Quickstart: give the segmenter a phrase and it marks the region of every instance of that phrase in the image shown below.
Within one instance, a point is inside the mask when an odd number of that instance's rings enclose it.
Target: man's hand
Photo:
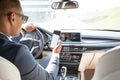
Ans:
[[[24,28],[26,32],[31,32],[35,30],[36,28],[36,26],[31,23],[31,24],[25,26],[27,27]]]
[[[59,41],[57,46],[53,49],[53,53],[58,53],[59,54],[60,53],[62,48],[61,41]]]

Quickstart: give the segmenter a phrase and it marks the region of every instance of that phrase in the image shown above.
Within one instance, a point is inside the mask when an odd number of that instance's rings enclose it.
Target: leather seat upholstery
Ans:
[[[120,78],[120,46],[118,46],[110,50],[104,55],[100,58],[97,65],[96,66],[94,75],[92,79],[93,80],[119,80]]]
[[[2,57],[0,57],[0,80],[21,80],[20,73],[16,66],[9,61],[5,59]]]

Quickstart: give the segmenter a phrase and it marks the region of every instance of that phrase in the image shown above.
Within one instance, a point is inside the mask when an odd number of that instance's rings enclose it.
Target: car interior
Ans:
[[[6,59],[2,57],[0,57],[0,80],[21,80],[20,72],[19,71],[15,65]],[[7,74],[6,75],[6,73],[7,73]]]
[[[23,10],[28,16],[33,18],[34,19],[29,18],[31,19],[27,22],[34,22],[38,28],[32,32],[28,33],[25,34],[25,35],[20,41],[21,44],[27,45],[30,51],[33,55],[36,60],[41,60],[45,57],[47,56],[51,56],[51,51],[50,43],[52,39],[54,30],[57,30],[61,32],[60,37],[61,42],[62,40],[62,49],[60,53],[60,60],[58,76],[57,76],[56,80],[119,80],[120,78],[119,74],[120,74],[120,45],[120,32],[119,19],[120,5],[119,7],[117,6],[120,1],[116,0],[115,4],[116,4],[117,7],[113,9],[114,8],[110,9],[113,11],[110,11],[106,9],[102,11],[100,6],[100,10],[96,9],[94,13],[90,11],[90,14],[88,10],[86,13],[87,16],[83,17],[83,15],[79,16],[82,18],[81,20],[78,15],[77,17],[75,14],[80,15],[80,11],[77,12],[77,9],[80,10],[81,9],[82,2],[80,4],[80,0],[32,0],[21,0],[21,5],[22,3]],[[74,3],[75,7],[65,7],[66,3]],[[91,1],[92,4],[94,0],[89,0],[88,2],[84,2],[87,4],[85,6]],[[78,19],[82,21],[87,23],[87,26],[86,24],[82,24]],[[18,75],[16,74],[19,79],[11,79],[14,80],[20,80],[19,73]],[[86,9],[86,8],[90,9],[90,6],[87,7],[82,7],[82,8]],[[74,18],[71,17],[70,13],[73,13],[72,16],[74,16]],[[52,20],[51,21],[51,17],[53,19],[58,18],[60,19]],[[108,2],[103,2],[107,4],[104,6],[107,6]],[[37,19],[36,20],[32,17],[37,17]],[[74,15],[73,10],[75,10],[76,11]],[[4,65],[1,63],[1,59],[0,61],[0,65]],[[0,66],[0,74],[2,69]],[[46,21],[50,20],[50,23]],[[117,23],[117,27],[115,24],[113,23]],[[44,20],[48,23],[43,22]],[[98,0],[98,4],[99,2],[101,0]],[[11,73],[15,71],[13,69],[13,71]],[[98,5],[93,4],[96,6]],[[73,20],[70,19],[72,18]],[[25,26],[24,24],[23,27]]]
[[[119,75],[120,71],[119,68],[120,68],[119,64],[120,64],[119,60],[120,58],[119,59],[120,46],[117,46],[117,47],[110,49],[112,50],[107,51],[105,55],[102,56],[97,64],[95,71],[95,73],[92,79],[93,80],[111,80],[120,79]]]

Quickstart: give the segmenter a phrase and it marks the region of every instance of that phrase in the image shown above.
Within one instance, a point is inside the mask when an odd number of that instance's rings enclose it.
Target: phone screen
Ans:
[[[61,31],[54,30],[52,38],[50,47],[53,48],[55,48],[57,45],[58,41],[60,38]]]

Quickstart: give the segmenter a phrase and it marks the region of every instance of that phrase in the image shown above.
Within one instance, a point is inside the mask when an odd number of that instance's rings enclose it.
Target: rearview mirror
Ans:
[[[51,7],[53,9],[72,9],[80,7],[79,6],[77,1],[62,1],[60,2],[53,2],[53,3]]]

